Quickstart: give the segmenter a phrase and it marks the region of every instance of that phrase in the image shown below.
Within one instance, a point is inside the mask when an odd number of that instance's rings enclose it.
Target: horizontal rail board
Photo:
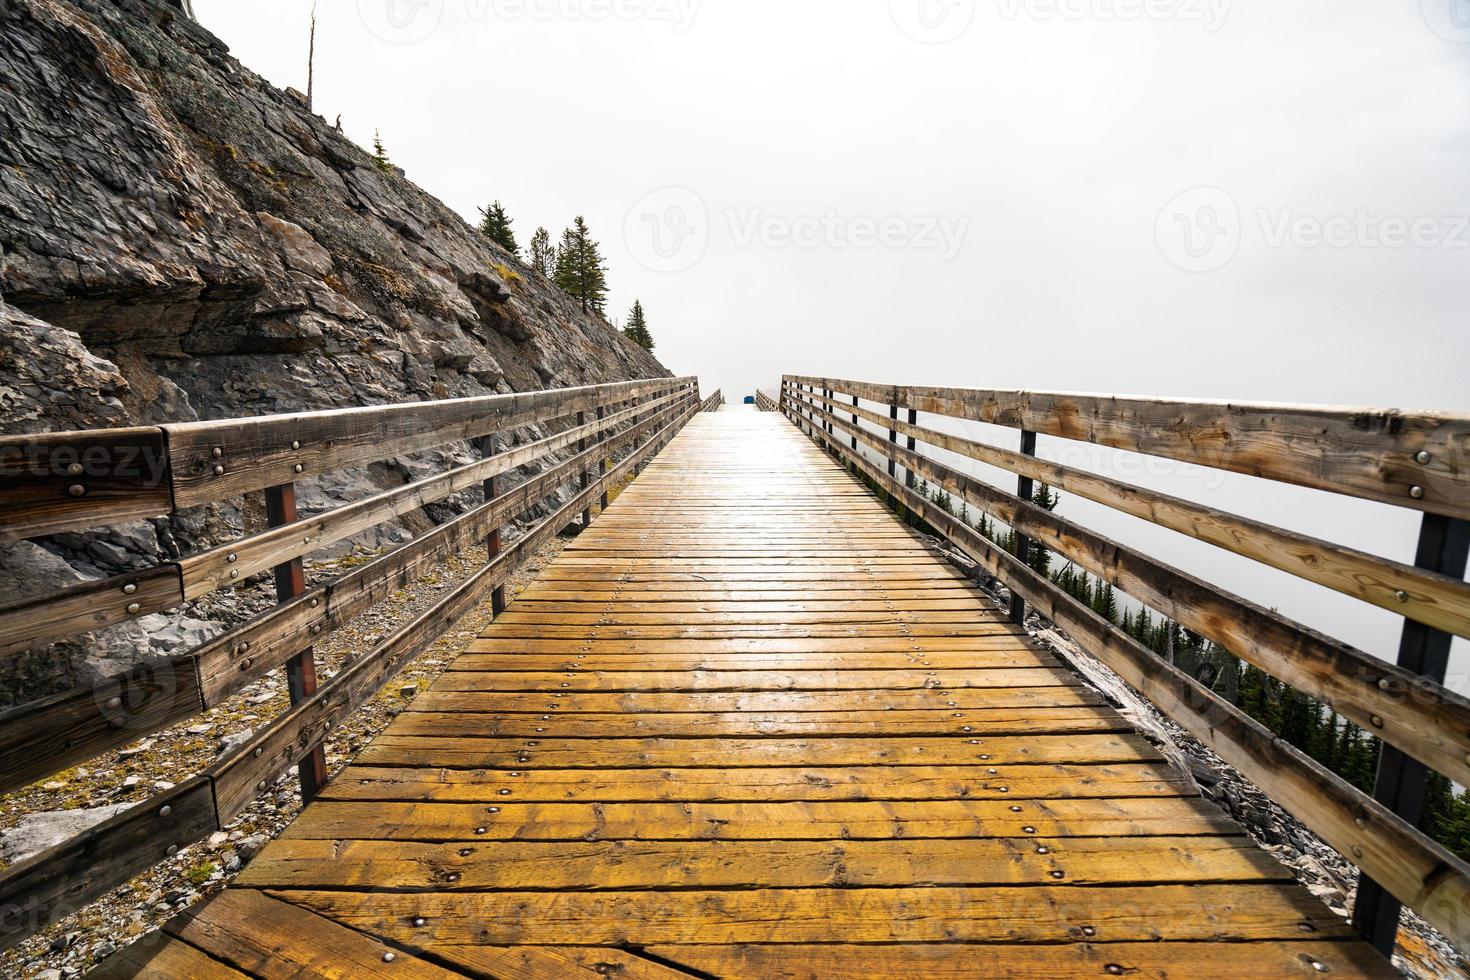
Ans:
[[[1470,518],[1470,415],[1367,408],[1169,400],[1084,394],[887,385],[838,379],[790,376],[784,380],[853,395],[886,405],[1008,427],[1177,460],[1454,517]]]
[[[0,437],[0,543],[169,514],[173,505],[164,432],[158,427],[129,428]]]
[[[86,904],[218,828],[214,818],[213,792],[209,780],[198,776],[158,796],[134,806],[86,832],[0,872],[0,949],[7,948],[20,940],[80,910]]]
[[[434,607],[403,628],[368,655],[347,663],[336,677],[278,719],[252,741],[203,775],[131,808],[103,824],[0,873],[0,948],[5,948],[76,911],[133,876],[219,828],[260,792],[263,783],[306,754],[350,711],[386,683],[412,656],[443,635],[450,623],[509,575],[512,566],[562,528],[570,517],[659,450],[700,408],[692,389],[670,406],[644,421],[668,420],[646,443],[573,498]],[[368,603],[374,587],[364,585],[351,595],[354,606]],[[319,593],[307,593],[292,608],[319,609],[309,603]],[[622,439],[644,434],[636,427],[619,434]],[[595,448],[608,451],[609,443]]]
[[[861,455],[848,453],[847,459],[905,507],[957,545],[1078,641],[1084,648],[1241,773],[1409,907],[1414,909],[1458,946],[1470,945],[1470,926],[1463,911],[1470,907],[1470,866],[1386,808],[1359,791],[1155,654],[1036,572]],[[849,451],[842,441],[813,424],[811,438],[840,452]],[[794,422],[799,408],[790,408]]]
[[[190,556],[181,561],[72,587],[64,591],[29,597],[0,607],[0,655],[18,652],[152,613],[166,611],[222,588],[232,587],[279,564],[303,556],[450,495],[479,486],[483,480],[508,471],[575,443],[581,435],[623,424],[641,413],[659,408],[679,396],[670,393],[581,427],[514,448],[504,453],[295,522]]]
[[[0,656],[21,652],[68,637],[109,627],[146,615],[177,607],[185,601],[179,565],[170,563],[104,579],[84,582],[58,592],[31,596],[0,606]]]
[[[495,455],[353,503],[185,558],[181,562],[186,597],[192,599],[235,584],[240,580],[305,555],[448,496],[482,485],[486,479],[502,474],[631,419],[637,412],[656,410],[676,396],[663,396],[653,401]]]
[[[465,441],[502,430],[546,421],[693,383],[689,378],[670,378],[464,399],[414,403],[166,426],[175,483],[175,505],[182,509],[350,466],[451,442]]]
[[[1409,671],[1299,625],[1281,615],[1236,596],[985,483],[855,427],[817,407],[810,408],[815,416],[857,436],[860,441],[1103,579],[1152,608],[1322,702],[1369,731],[1456,780],[1470,783],[1470,701]]]
[[[1461,636],[1470,637],[1470,583],[1202,505],[1150,489],[880,415],[865,408],[842,405],[841,412],[942,449],[1039,481],[1271,566],[1393,612]]]
[[[272,779],[326,737],[354,708],[388,682],[406,662],[437,639],[452,623],[502,583],[525,555],[535,550],[606,489],[627,474],[638,462],[657,451],[667,438],[699,410],[697,402],[689,408],[673,407],[678,413],[638,455],[630,456],[599,478],[429,610],[343,670],[327,684],[276,721],[237,752],[211,768],[220,823],[228,822],[262,790],[264,781]]]
[[[604,451],[615,451],[642,435],[674,409],[670,405],[614,436],[612,441],[586,451],[530,479],[497,498],[319,588],[270,609],[199,646],[189,654],[152,661],[99,684],[86,685],[0,714],[0,792],[8,791],[182,721],[218,704],[273,670],[464,547],[481,542],[487,533],[567,484]]]

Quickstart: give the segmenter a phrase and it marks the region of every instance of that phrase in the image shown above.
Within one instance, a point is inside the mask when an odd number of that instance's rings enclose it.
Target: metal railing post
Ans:
[[[1030,565],[1032,543],[1029,538],[1019,533],[1012,527],[1013,554],[1025,564]],[[1012,588],[1009,614],[1012,622],[1018,626],[1025,625],[1025,602]],[[1035,432],[1022,429],[1020,451],[1023,455],[1034,456],[1036,452],[1037,436]],[[1023,500],[1028,501],[1032,500],[1034,489],[1033,479],[1021,475],[1018,479],[1018,496]]]
[[[1428,770],[1424,764],[1383,741],[1375,782],[1374,798],[1416,827],[1422,818]],[[1416,567],[1463,580],[1470,555],[1470,521],[1428,513],[1423,516],[1416,554]],[[1352,922],[1358,933],[1388,958],[1393,955],[1400,919],[1401,903],[1365,874],[1361,872]],[[1404,620],[1397,664],[1437,684],[1445,680],[1453,635],[1408,618]]]
[[[310,647],[286,661],[285,666],[290,704],[294,706],[316,693],[318,682],[314,649]],[[318,744],[298,762],[298,774],[303,804],[311,801],[327,783],[327,772],[323,744]],[[277,527],[296,522],[298,516],[294,482],[265,488],[265,498],[268,526]],[[306,592],[303,560],[299,557],[275,566],[273,571],[278,600],[284,603]]]
[[[487,551],[487,563],[492,562],[502,551],[502,528],[498,523],[495,528],[489,532],[486,539]],[[482,458],[493,457],[498,451],[499,438],[495,433],[478,439],[477,446]],[[493,616],[498,616],[505,610],[505,591],[503,585],[494,589],[491,598]],[[492,475],[483,482],[484,497],[486,504],[494,501],[498,494],[498,475]]]

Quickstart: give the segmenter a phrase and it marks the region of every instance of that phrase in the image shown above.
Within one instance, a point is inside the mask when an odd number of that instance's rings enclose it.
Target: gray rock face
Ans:
[[[254,415],[489,394],[668,375],[657,361],[466,224],[459,216],[396,172],[385,172],[331,125],[230,58],[226,46],[185,15],[179,0],[0,0],[0,243],[0,435]],[[146,565],[258,528],[258,504],[249,500],[94,535],[65,535],[35,543],[88,579]],[[303,483],[301,496],[307,511],[334,506],[471,457],[466,445]],[[173,648],[203,628],[197,625],[71,647],[52,690],[111,669],[120,661]],[[41,661],[17,672],[21,660],[0,666],[6,701],[47,693]],[[402,540],[445,516],[442,508],[407,518],[360,543],[375,546]]]
[[[99,824],[127,809],[131,803],[87,809],[41,812],[25,816],[12,828],[0,832],[0,860],[12,864],[62,842]]]

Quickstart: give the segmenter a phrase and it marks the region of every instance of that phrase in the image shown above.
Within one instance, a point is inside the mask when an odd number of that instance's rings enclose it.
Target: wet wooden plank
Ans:
[[[1380,960],[1162,757],[1071,671],[1029,641],[857,484],[777,417],[702,414],[442,677],[396,718],[248,868],[240,882],[367,937],[420,953],[438,965],[484,976],[682,976],[1065,975],[1135,969],[1194,976],[1233,964],[1231,975],[1320,975],[1311,962],[1346,976],[1373,976]]]
[[[1020,686],[1048,686],[1080,683],[1075,675],[1056,667],[976,669],[972,670],[792,670],[755,673],[738,671],[696,671],[557,672],[446,672],[432,687],[437,692],[471,691],[628,692],[767,691],[802,690],[826,691],[918,689],[952,690]]]
[[[959,888],[777,889],[714,891],[558,892],[449,892],[403,893],[290,890],[291,901],[350,926],[408,944],[608,944],[829,942],[838,937],[847,942],[1069,942],[1091,929],[1097,941],[1291,939],[1350,936],[1349,925],[1304,890],[1266,885],[1166,885],[1106,888],[1061,886]]]
[[[393,727],[395,735],[450,738],[469,737],[569,738],[805,736],[914,736],[1131,732],[1131,728],[1114,710],[1103,708],[1031,710],[929,711],[855,711],[760,713],[648,713],[558,714],[548,718],[527,714],[484,714],[409,710]]]
[[[986,766],[824,767],[690,769],[682,768],[610,770],[592,773],[584,770],[525,771],[514,777],[507,771],[353,765],[324,789],[321,799],[506,803],[507,799],[519,802],[751,801],[992,800],[1030,812],[1026,800],[1046,800],[1046,811],[1057,819],[1091,818],[1103,814],[1143,823],[1188,819],[1191,833],[1230,828],[1208,805],[1186,799],[1156,807],[1134,797],[1196,797],[1196,790],[1184,777],[1163,763],[998,767],[993,777]],[[1108,800],[1104,806],[1090,803],[1092,799]]]
[[[648,952],[665,960],[729,980],[865,980],[872,977],[920,976],[926,980],[972,980],[982,977],[1034,980],[1092,976],[1187,977],[1191,980],[1239,980],[1243,978],[1320,978],[1324,976],[1391,980],[1400,974],[1363,944],[1313,941],[1255,941],[1225,945],[1210,942],[1072,943],[1058,946],[953,944],[841,945],[652,946]]]
[[[418,980],[442,980],[463,975],[442,968],[286,901],[243,887],[230,888],[164,927],[171,936],[193,945],[215,959],[252,976],[272,980],[309,976],[353,978],[414,978]]]
[[[956,690],[927,689],[872,691],[755,691],[647,693],[631,692],[574,693],[554,692],[457,692],[432,688],[413,702],[420,711],[522,712],[538,714],[549,712],[730,712],[887,711],[1081,706],[1102,704],[1102,700],[1096,692],[1076,684],[1069,686],[1015,687]]]
[[[939,840],[917,839],[873,840],[663,839],[621,833],[638,816],[630,805],[626,814],[612,815],[604,832],[610,836],[547,842],[485,837],[473,844],[360,840],[283,840],[267,848],[243,873],[239,883],[260,888],[438,890],[541,890],[725,888],[1029,885],[1174,883],[1292,881],[1292,874],[1248,839],[1233,837],[1024,838]],[[665,825],[657,813],[634,834],[654,834]]]
[[[1147,762],[1161,758],[1156,749],[1141,737],[1130,734],[1102,734],[928,738],[769,738],[687,739],[663,738],[583,740],[466,738],[452,739],[402,736],[389,732],[368,745],[357,758],[363,764],[515,769],[591,769],[683,766],[714,768],[807,765],[827,766],[876,765],[890,766],[975,764]]]
[[[584,980],[613,977],[619,980],[678,980],[692,975],[621,949],[586,947],[546,947],[441,946],[432,946],[426,951],[437,959],[450,962],[477,976],[493,977],[497,980],[544,980],[548,978],[568,978]]]
[[[248,975],[214,959],[191,945],[161,932],[151,932],[108,957],[86,975],[89,980],[128,980],[135,977],[155,978],[159,980],[247,980]]]
[[[1005,794],[990,800],[740,803],[518,803],[518,793],[498,794],[496,804],[353,802],[324,801],[308,810],[283,833],[288,838],[465,841],[507,839],[532,840],[660,839],[757,840],[860,840],[1017,837],[1172,836],[1231,833],[1230,825],[1177,800],[1105,801],[1074,801],[1064,808],[1044,800],[1010,802]]]

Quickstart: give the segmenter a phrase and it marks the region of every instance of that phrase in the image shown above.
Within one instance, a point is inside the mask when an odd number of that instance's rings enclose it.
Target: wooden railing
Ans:
[[[1470,416],[1294,406],[1184,402],[1065,394],[884,385],[789,375],[783,379],[781,409],[799,426],[906,509],[964,551],[1011,590],[1013,620],[1023,622],[1026,601],[1362,869],[1355,921],[1360,932],[1386,953],[1393,947],[1400,902],[1416,910],[1462,949],[1470,949],[1470,866],[1417,830],[1428,766],[1462,785],[1470,784],[1470,701],[1443,686],[1451,639],[1470,635],[1470,585],[1464,581],[1470,524]],[[1032,547],[1046,548],[1162,615],[1327,706],[1384,742],[1373,799],[1337,776],[1029,567]],[[1034,456],[1037,433],[1172,459],[1423,511],[1417,564],[1405,564]],[[1334,639],[1032,503],[1033,484],[1042,483],[1171,529],[1401,615],[1405,620],[1397,665]],[[1012,554],[915,488],[918,478],[1013,530]],[[920,424],[920,414],[1020,429],[1020,452],[1003,449]],[[1016,473],[1017,493],[1007,493],[919,450],[920,444]]]
[[[717,411],[724,405],[725,401],[722,391],[718,389],[701,404],[701,412],[712,412]]]
[[[59,433],[0,439],[0,541],[178,513],[183,509],[264,490],[269,529],[186,558],[0,607],[0,656],[180,606],[215,591],[244,585],[255,574],[273,570],[279,604],[183,655],[143,663],[124,674],[11,709],[0,716],[0,792],[14,789],[206,711],[278,667],[286,668],[292,708],[207,771],[73,839],[0,872],[0,948],[11,945],[228,823],[283,771],[296,765],[308,801],[326,779],[321,743],[338,724],[487,594],[497,614],[504,606],[503,584],[517,565],[581,513],[588,523],[594,503],[656,452],[701,408],[697,381],[679,377],[513,395],[119,430]],[[312,645],[465,547],[485,544],[489,563],[427,611],[367,652],[350,657],[331,680],[317,687]],[[298,480],[408,452],[468,441],[480,452],[479,460],[336,509],[304,518],[296,514],[294,484]],[[410,542],[315,588],[305,587],[303,557],[437,500],[482,486],[485,502]],[[500,529],[568,486],[576,494],[507,548],[501,548]],[[562,430],[524,445],[501,448],[497,435],[538,423],[559,423]],[[539,460],[541,470],[507,492],[499,492],[497,477]]]
[[[759,411],[768,412],[780,411],[779,403],[761,390],[757,390],[755,396],[755,403]]]

